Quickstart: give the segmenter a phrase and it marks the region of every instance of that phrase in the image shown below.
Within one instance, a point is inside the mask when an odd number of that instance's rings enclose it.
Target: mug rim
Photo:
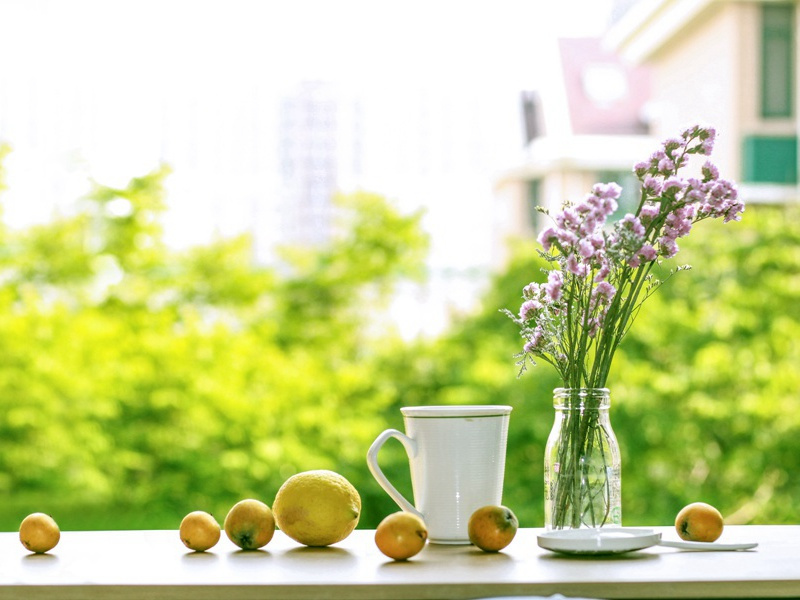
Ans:
[[[400,410],[404,417],[419,418],[455,418],[496,417],[509,415],[513,407],[506,405],[434,405],[432,406],[420,406],[402,407]]]

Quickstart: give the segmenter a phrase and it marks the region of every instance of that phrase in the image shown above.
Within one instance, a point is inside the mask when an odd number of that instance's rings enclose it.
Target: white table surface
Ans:
[[[512,543],[501,553],[484,553],[472,546],[429,545],[408,562],[393,562],[382,555],[374,544],[374,530],[357,530],[343,542],[327,548],[308,548],[298,545],[279,531],[263,551],[241,552],[223,534],[219,544],[207,553],[190,553],[181,542],[177,531],[141,531],[63,532],[59,545],[47,555],[32,555],[20,544],[17,532],[0,533],[0,598],[124,599],[291,598],[349,598],[476,598],[498,596],[549,596],[555,594],[601,598],[667,598],[800,597],[800,526],[727,526],[719,542],[759,541],[759,547],[750,551],[701,553],[658,547],[611,557],[572,557],[554,554],[538,547],[535,536],[542,530],[521,529]],[[665,539],[678,539],[672,527],[657,527]]]

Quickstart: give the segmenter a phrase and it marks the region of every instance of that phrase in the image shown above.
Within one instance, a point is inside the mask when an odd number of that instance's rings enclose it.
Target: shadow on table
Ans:
[[[26,566],[26,568],[34,568],[47,566],[50,567],[58,563],[59,560],[57,554],[45,553],[38,554],[33,553],[22,556],[22,564]]]
[[[539,558],[549,561],[614,561],[627,560],[631,561],[642,560],[658,560],[658,554],[638,552],[625,552],[627,553],[605,554],[569,554],[555,553],[543,555]]]
[[[309,559],[322,566],[339,566],[357,565],[359,559],[349,550],[337,547],[314,547],[300,546],[275,555],[274,556],[276,560],[285,563],[300,562],[306,563]]]
[[[182,555],[181,559],[184,564],[191,565],[196,567],[207,566],[216,562],[219,560],[219,556],[212,551],[198,552],[190,551],[192,552],[187,552]]]

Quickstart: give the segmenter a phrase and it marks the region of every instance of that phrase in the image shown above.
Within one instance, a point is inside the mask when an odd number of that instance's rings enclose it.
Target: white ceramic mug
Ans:
[[[469,543],[467,528],[469,518],[474,511],[483,506],[501,504],[502,496],[510,406],[426,406],[402,408],[406,433],[393,429],[386,430],[377,437],[368,451],[367,460],[370,471],[381,486],[402,509],[420,516],[426,522],[430,542],[455,544]],[[380,449],[389,438],[395,438],[403,444],[409,458],[414,501],[413,505],[390,483],[378,465],[377,457]]]

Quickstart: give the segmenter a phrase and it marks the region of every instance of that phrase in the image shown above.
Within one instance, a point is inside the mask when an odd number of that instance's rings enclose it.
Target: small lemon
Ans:
[[[343,540],[351,533],[358,523],[361,511],[361,500],[357,491],[347,479],[340,474],[327,470],[313,470],[296,474],[288,479],[277,492],[272,508],[277,525],[289,537],[302,544],[309,546],[326,546]]]
[[[706,542],[712,542],[719,538],[724,528],[724,521],[722,516],[716,508],[706,503],[700,502],[694,502],[681,509],[676,517],[675,526],[680,537],[684,540]]]
[[[255,499],[246,499],[238,502],[232,507],[225,518],[223,527],[229,539],[243,550],[254,550],[265,546],[273,538],[275,527],[275,521],[271,510],[267,504]]]
[[[391,514],[384,518],[377,527],[375,535],[375,542],[379,550],[387,556],[395,560],[406,560],[419,553],[425,545],[428,535],[427,529],[422,519],[415,515],[404,511],[400,511]]]
[[[193,511],[185,516],[182,521],[179,529],[180,537],[185,546],[190,549],[199,552],[203,552],[211,548],[219,541],[221,534],[221,529],[219,525],[212,515],[203,511]]]
[[[471,516],[468,522],[468,536],[472,544],[487,552],[496,552],[505,548],[514,538],[519,526],[517,517],[508,507],[496,505],[487,505],[476,510]]]
[[[37,553],[45,553],[54,548],[60,540],[60,530],[54,519],[48,515],[43,513],[33,513],[24,518],[20,526],[19,533],[20,540],[25,547],[32,552]]]

